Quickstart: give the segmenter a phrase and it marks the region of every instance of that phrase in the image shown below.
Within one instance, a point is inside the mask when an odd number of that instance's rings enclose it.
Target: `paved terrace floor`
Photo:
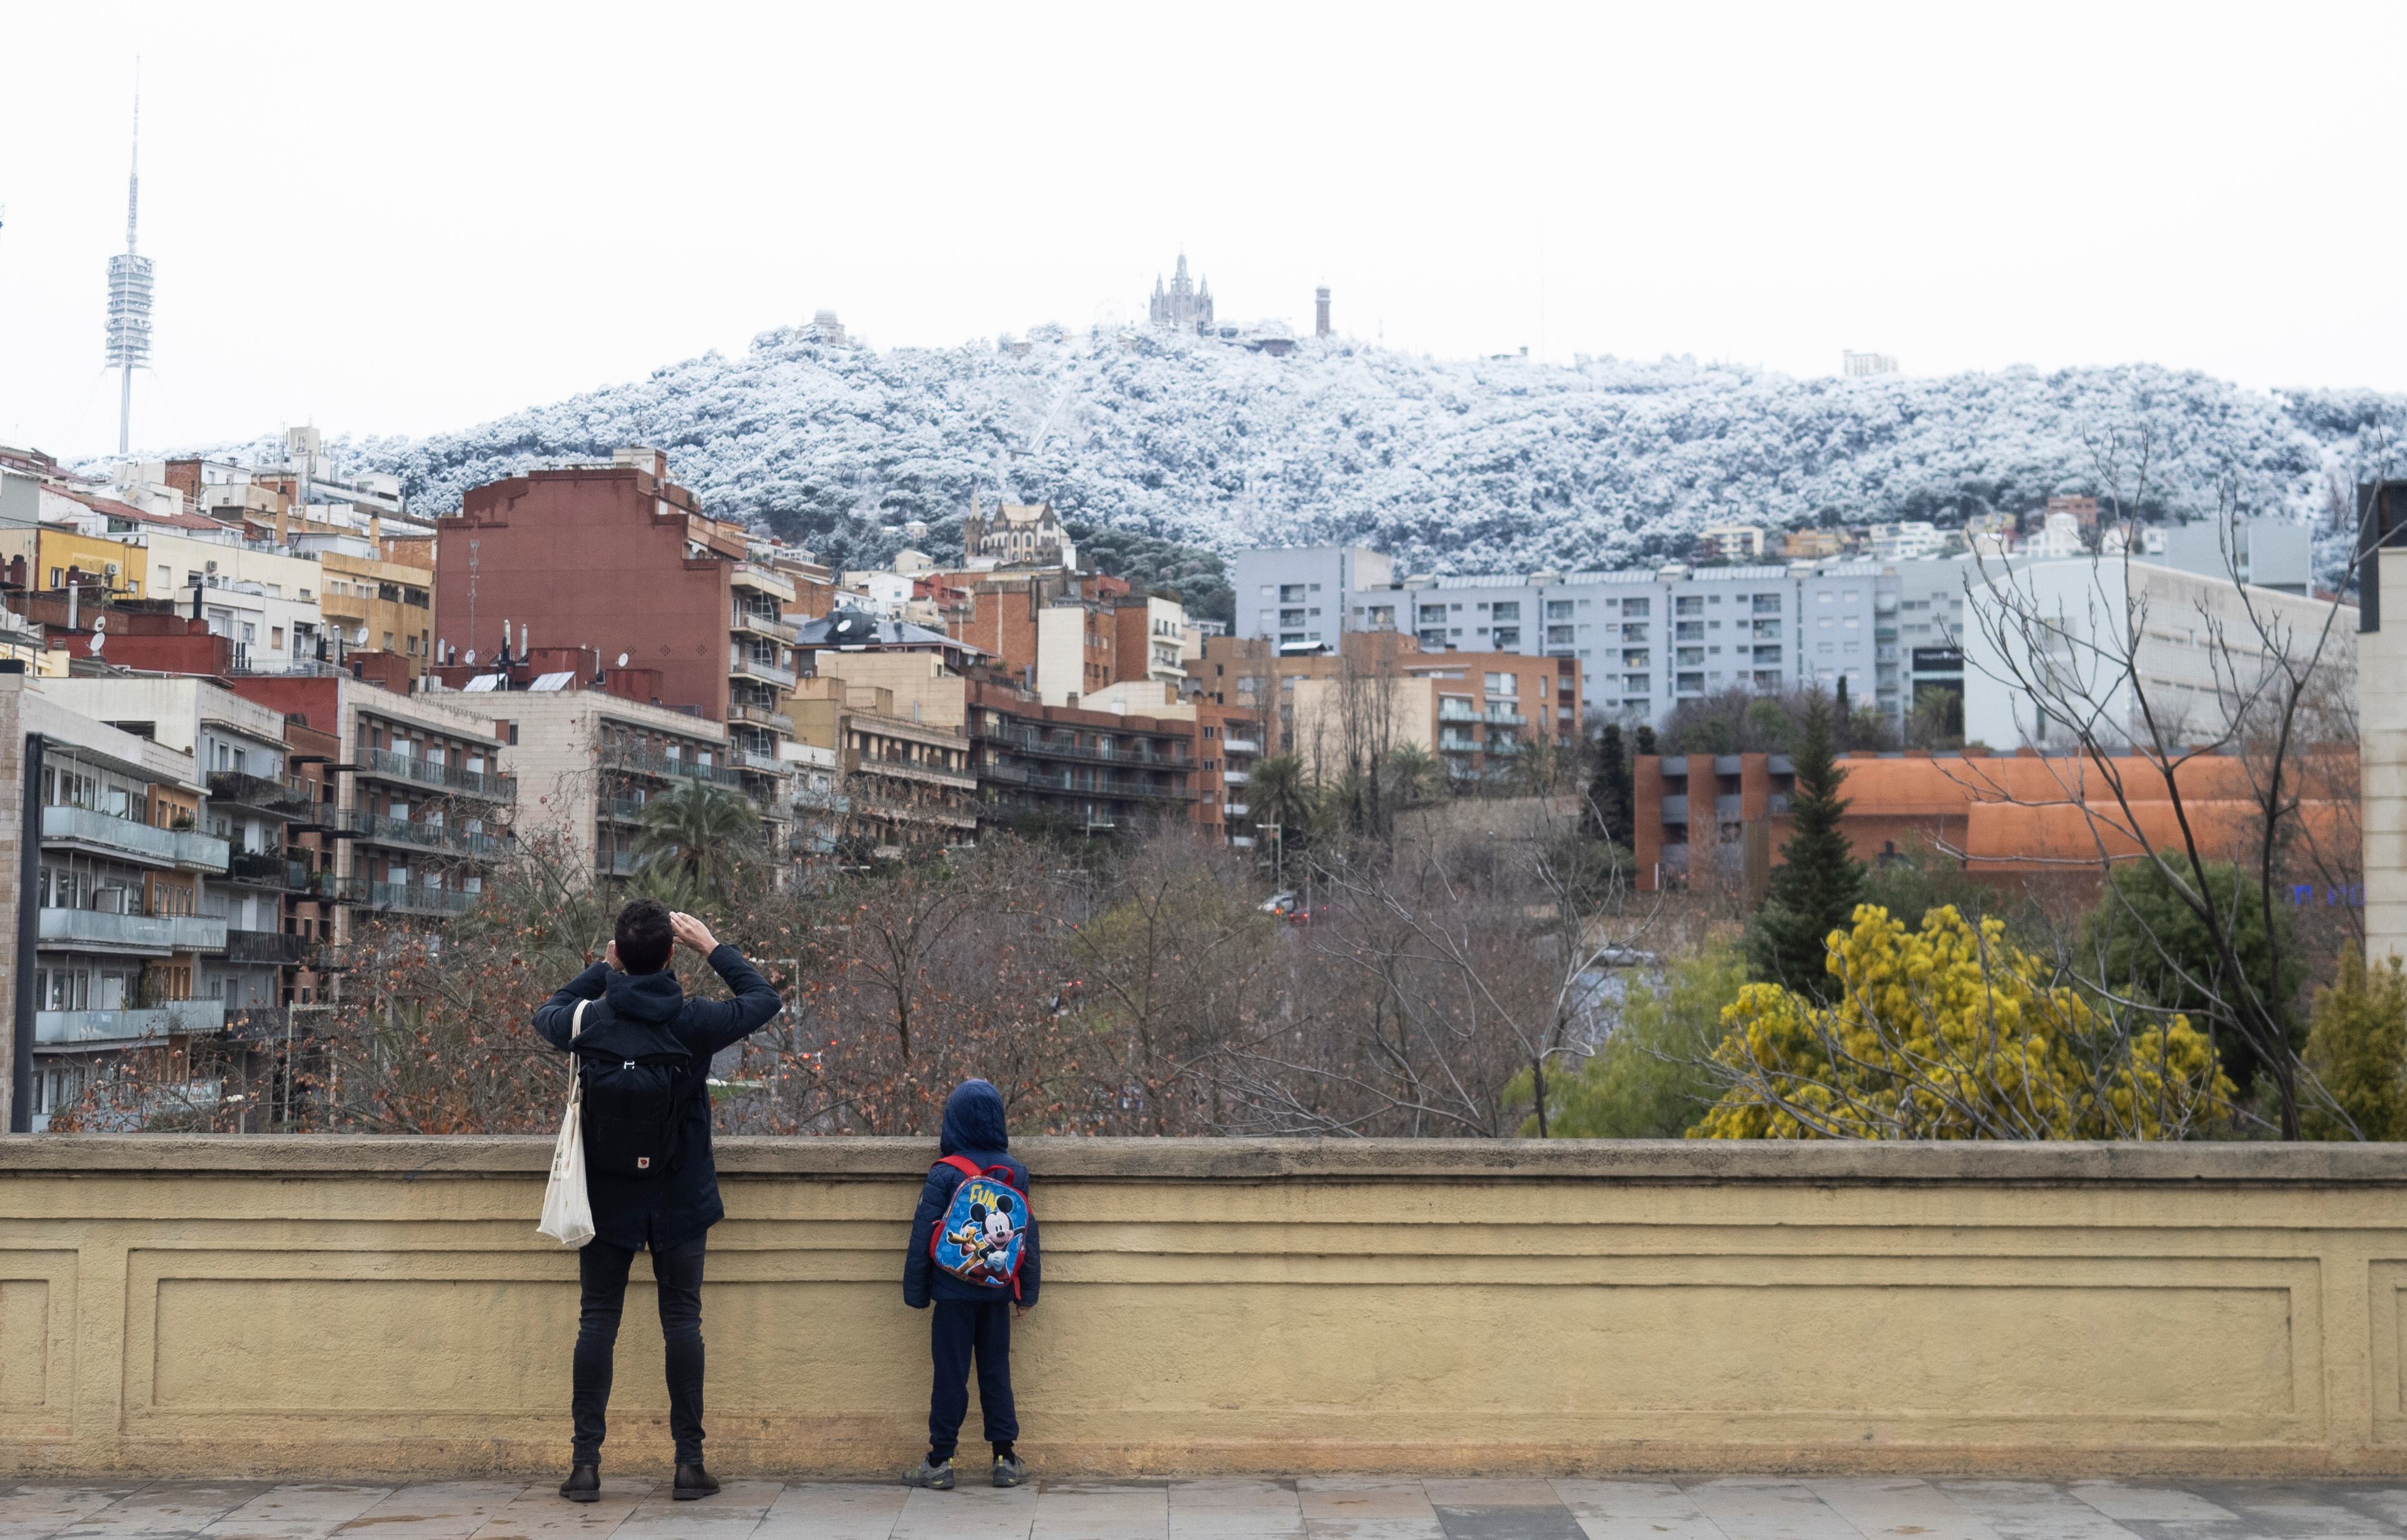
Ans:
[[[403,1485],[179,1481],[113,1485],[20,1483],[0,1496],[0,1540],[77,1536],[385,1540],[529,1540],[555,1536],[611,1536],[618,1540],[1864,1540],[1901,1535],[1930,1540],[2243,1540],[2407,1535],[2407,1480],[2261,1482],[2129,1480],[2057,1483],[1980,1479],[1713,1477],[1677,1480],[1463,1480],[1316,1477],[1289,1480],[1042,1482],[1008,1492],[983,1486],[942,1493],[855,1484],[732,1480],[716,1499],[674,1504],[664,1484],[605,1478],[604,1501],[585,1507],[560,1501],[552,1482],[459,1481]]]

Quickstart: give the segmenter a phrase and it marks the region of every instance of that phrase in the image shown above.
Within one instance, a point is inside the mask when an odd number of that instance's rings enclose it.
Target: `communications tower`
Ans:
[[[136,254],[138,199],[138,144],[139,107],[137,87],[134,107],[133,160],[130,164],[125,251],[109,259],[108,279],[107,364],[121,370],[120,456],[129,453],[132,374],[149,362],[152,300],[152,260]]]

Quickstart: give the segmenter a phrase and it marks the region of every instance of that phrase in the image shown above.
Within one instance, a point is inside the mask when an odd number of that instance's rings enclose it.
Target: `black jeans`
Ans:
[[[597,1463],[605,1434],[605,1413],[612,1383],[614,1348],[634,1251],[594,1239],[580,1250],[581,1311],[573,1363],[574,1463]],[[664,1344],[671,1427],[678,1463],[700,1464],[705,1433],[702,1424],[705,1357],[700,1298],[706,1236],[663,1252],[652,1252],[652,1266]]]
[[[984,1434],[990,1443],[1015,1441],[1018,1431],[1009,1369],[1009,1345],[1013,1305],[1009,1300],[970,1302],[937,1299],[932,1305],[932,1354],[934,1371],[930,1419],[930,1453],[937,1462],[953,1456],[967,1409],[967,1378],[975,1354]]]

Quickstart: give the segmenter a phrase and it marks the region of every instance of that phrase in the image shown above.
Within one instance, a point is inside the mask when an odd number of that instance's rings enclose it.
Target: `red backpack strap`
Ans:
[[[942,1157],[936,1164],[950,1166],[962,1174],[965,1178],[976,1178],[983,1176],[984,1172],[975,1162],[963,1156],[956,1154]]]

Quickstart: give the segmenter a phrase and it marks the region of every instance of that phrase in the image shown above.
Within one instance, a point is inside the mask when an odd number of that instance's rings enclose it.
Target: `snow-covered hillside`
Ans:
[[[1706,522],[1869,521],[2030,508],[2053,492],[2103,491],[2100,445],[2117,439],[2128,498],[2145,442],[2150,510],[2182,517],[2210,511],[2226,486],[2250,509],[2319,520],[2407,420],[2407,401],[2366,392],[2255,393],[2210,378],[2147,365],[1930,378],[1803,379],[1681,361],[1545,366],[1520,361],[1447,361],[1307,339],[1285,359],[1162,335],[1064,336],[1041,327],[1024,355],[989,346],[883,351],[819,343],[805,329],[765,333],[741,359],[707,354],[630,382],[424,441],[373,440],[348,446],[353,461],[401,474],[418,508],[439,512],[482,480],[636,442],[659,446],[714,512],[762,522],[848,562],[882,556],[899,545],[904,520],[926,520],[932,550],[958,549],[959,519],[973,493],[1051,500],[1068,518],[1228,551],[1252,543],[1356,539],[1392,552],[1411,570],[1604,566],[1660,553]]]

